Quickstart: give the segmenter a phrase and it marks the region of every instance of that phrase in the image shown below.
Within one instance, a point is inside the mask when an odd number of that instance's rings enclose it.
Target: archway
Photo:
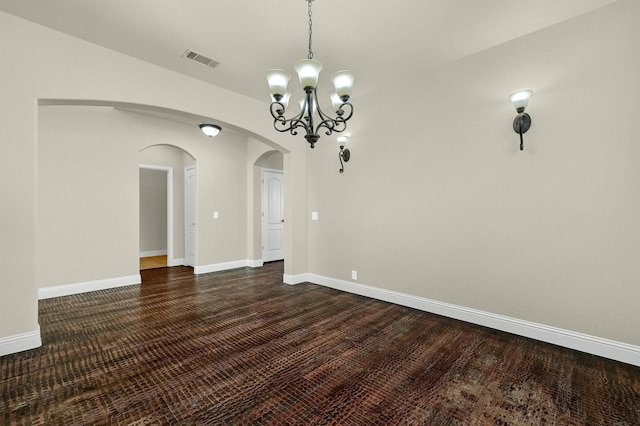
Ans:
[[[163,224],[158,224],[158,212],[151,211],[143,204],[148,201],[142,192],[142,185],[140,196],[140,256],[149,253],[156,255],[164,250],[166,254],[166,266],[174,266],[186,264],[186,248],[185,213],[188,207],[185,203],[185,169],[196,166],[196,159],[187,151],[179,147],[171,145],[152,145],[141,150],[138,154],[139,168],[143,170],[165,173],[163,187],[166,191],[166,214]],[[165,247],[153,247],[163,241],[155,235],[149,235],[150,232],[160,232],[162,226],[166,231]],[[151,184],[150,189],[157,189],[157,185],[162,183],[156,182]],[[194,243],[193,251],[197,250]],[[140,185],[144,184],[141,179]]]
[[[258,222],[254,223],[255,239],[260,241],[255,245],[260,251],[260,258],[265,262],[284,260],[285,256],[284,217],[284,177],[283,154],[276,150],[271,150],[260,155],[253,165],[253,179],[260,184],[254,185],[254,196],[257,213]]]

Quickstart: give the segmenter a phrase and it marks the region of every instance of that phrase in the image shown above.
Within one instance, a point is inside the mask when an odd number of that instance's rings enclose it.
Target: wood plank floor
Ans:
[[[640,425],[640,368],[422,312],[310,284],[282,285],[282,262],[256,267],[195,276],[191,268],[179,267],[141,271],[144,284],[40,301],[40,322],[44,347],[0,358],[0,423],[4,425],[172,424],[257,425]]]
[[[140,270],[152,269],[156,268],[165,267],[167,266],[167,255],[162,255],[158,256],[140,257]]]

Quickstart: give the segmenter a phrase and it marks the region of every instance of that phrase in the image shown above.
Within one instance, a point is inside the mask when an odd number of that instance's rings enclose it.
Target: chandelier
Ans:
[[[300,101],[301,111],[293,117],[287,119],[284,115],[292,93],[286,88],[291,77],[287,71],[280,69],[269,70],[265,75],[268,81],[272,102],[270,109],[271,114],[274,119],[274,128],[280,132],[289,132],[293,135],[297,135],[299,129],[305,131],[305,138],[312,149],[319,138],[319,132],[323,127],[326,135],[330,135],[334,132],[343,132],[346,128],[346,122],[353,116],[353,107],[348,101],[351,95],[354,79],[353,73],[347,70],[338,71],[332,75],[331,80],[335,87],[335,92],[331,96],[331,104],[337,116],[331,117],[323,112],[317,100],[316,88],[320,71],[322,70],[322,63],[313,59],[312,42],[312,0],[308,0],[309,32],[308,57],[295,63],[294,67],[305,93],[304,98]]]

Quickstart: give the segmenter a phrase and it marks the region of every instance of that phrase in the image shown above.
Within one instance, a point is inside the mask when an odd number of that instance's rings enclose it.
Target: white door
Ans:
[[[283,186],[283,176],[282,172],[270,171],[263,170],[262,175],[262,245],[263,243],[262,258],[264,262],[266,262],[284,259],[284,239]]]
[[[185,265],[195,267],[196,239],[196,197],[195,166],[185,168]]]

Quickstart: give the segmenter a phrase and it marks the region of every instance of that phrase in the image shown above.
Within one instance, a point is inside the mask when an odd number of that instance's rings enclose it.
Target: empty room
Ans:
[[[416,0],[382,3],[353,0],[172,1],[166,0],[0,0],[0,362],[0,424],[128,424],[547,425],[640,424],[640,1],[633,0],[538,1]]]

